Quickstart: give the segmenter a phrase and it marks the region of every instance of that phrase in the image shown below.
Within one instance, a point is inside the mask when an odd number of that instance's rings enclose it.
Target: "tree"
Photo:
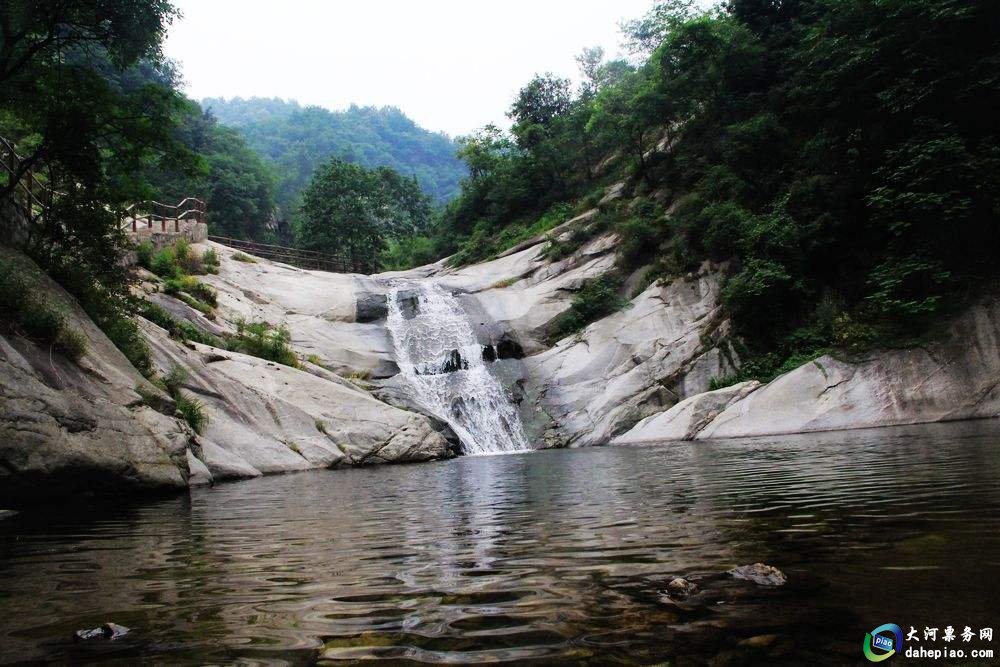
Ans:
[[[513,131],[520,145],[530,147],[543,141],[547,130],[555,118],[569,110],[571,100],[570,83],[568,79],[557,77],[550,73],[537,75],[525,86],[520,91],[507,114],[514,122]]]
[[[82,0],[78,2],[40,2],[32,0],[10,0],[0,5],[0,54],[0,133],[17,140],[24,159],[17,173],[0,187],[0,199],[10,194],[27,171],[44,161],[63,160],[70,177],[94,176],[98,150],[111,151],[111,157],[121,160],[139,157],[140,149],[161,143],[163,124],[155,122],[175,101],[170,93],[173,71],[161,58],[160,43],[177,10],[164,0]],[[166,87],[151,86],[131,68],[145,61],[147,74],[153,73]],[[135,165],[134,159],[122,172]]]
[[[185,165],[151,165],[147,176],[154,189],[154,199],[173,203],[190,196],[202,198],[206,201],[211,232],[216,235],[255,240],[278,240],[270,224],[274,218],[275,204],[274,196],[275,186],[273,174],[260,156],[248,147],[245,140],[236,130],[219,124],[211,112],[203,111],[196,102],[188,101],[176,120],[175,137],[198,159]]]
[[[316,173],[303,195],[302,215],[296,230],[296,240],[303,247],[339,255],[346,259],[354,271],[372,272],[378,269],[380,258],[389,241],[418,236],[426,231],[430,216],[429,200],[413,179],[407,179],[387,167],[371,170],[341,160],[333,159],[324,164]]]
[[[666,38],[673,31],[697,15],[696,4],[695,0],[668,0],[664,2],[659,2],[641,18],[624,22],[621,26],[626,45],[633,53],[645,56],[653,52]]]

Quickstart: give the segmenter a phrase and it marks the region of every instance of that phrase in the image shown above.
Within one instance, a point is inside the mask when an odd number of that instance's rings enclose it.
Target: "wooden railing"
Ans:
[[[133,232],[138,232],[140,221],[147,228],[153,228],[155,221],[160,223],[161,231],[167,232],[167,222],[173,222],[174,232],[180,232],[180,220],[189,220],[197,222],[207,223],[207,208],[205,202],[197,198],[189,197],[174,205],[153,201],[138,202],[126,208],[125,215],[126,224],[130,224]]]
[[[208,240],[231,247],[255,256],[307,269],[315,269],[334,272],[349,272],[350,268],[345,260],[337,256],[319,252],[237,239],[210,235]]]
[[[51,208],[54,192],[35,177],[35,164],[25,168],[25,159],[18,154],[13,143],[0,136],[0,168],[14,184],[11,194],[13,201],[23,207],[24,211],[31,219],[35,219]],[[19,194],[23,201],[18,201]]]

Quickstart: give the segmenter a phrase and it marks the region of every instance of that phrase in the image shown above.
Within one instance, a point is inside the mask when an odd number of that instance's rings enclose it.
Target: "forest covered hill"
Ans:
[[[406,177],[414,176],[423,190],[437,203],[444,203],[458,193],[460,181],[468,172],[456,155],[457,145],[448,136],[423,129],[395,107],[361,107],[354,105],[343,111],[333,111],[313,106],[301,106],[296,101],[276,98],[238,98],[206,98],[201,105],[213,114],[221,124],[236,128],[243,134],[249,146],[263,156],[272,167],[277,179],[275,197],[282,214],[287,215],[317,168],[331,157],[368,168],[389,167]]]

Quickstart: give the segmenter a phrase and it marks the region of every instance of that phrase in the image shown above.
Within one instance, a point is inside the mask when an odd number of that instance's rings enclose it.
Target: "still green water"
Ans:
[[[351,664],[355,661],[550,664],[860,664],[863,633],[885,623],[918,627],[1000,627],[1000,428],[986,421],[959,424],[733,441],[597,448],[458,459],[439,463],[284,475],[193,491],[190,496],[138,503],[32,510],[0,522],[0,662],[119,663]],[[784,570],[790,583],[775,590],[733,580],[725,570],[759,560]],[[107,621],[133,628],[126,637],[113,641],[73,642],[72,633]],[[676,575],[698,582],[703,593],[679,604],[660,593]],[[977,639],[965,647],[991,648]],[[908,664],[900,654],[890,664]]]

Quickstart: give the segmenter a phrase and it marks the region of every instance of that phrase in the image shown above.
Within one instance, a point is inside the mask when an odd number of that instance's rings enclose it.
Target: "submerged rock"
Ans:
[[[679,577],[673,579],[668,583],[667,588],[668,595],[675,598],[686,598],[700,590],[697,585],[683,578]]]
[[[750,648],[765,648],[773,644],[780,636],[776,634],[764,634],[750,637],[739,642],[739,646]]]
[[[129,633],[130,629],[124,626],[112,622],[108,622],[99,627],[90,629],[79,630],[74,633],[75,640],[89,640],[96,639],[115,640]]]
[[[779,586],[787,583],[787,577],[777,568],[759,562],[754,564],[740,566],[728,571],[729,574],[738,579],[747,580],[762,586]]]

